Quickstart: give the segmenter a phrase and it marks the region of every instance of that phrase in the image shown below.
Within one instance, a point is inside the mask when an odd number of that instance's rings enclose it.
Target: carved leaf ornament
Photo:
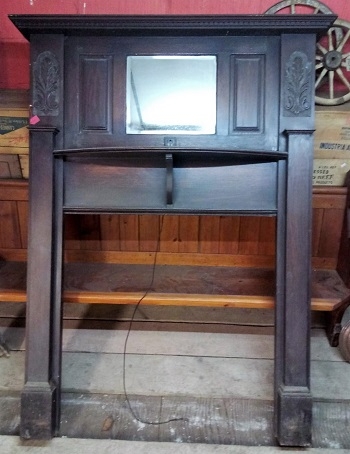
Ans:
[[[60,71],[59,64],[54,54],[48,50],[39,54],[37,59],[33,66],[33,112],[35,115],[52,116],[57,116],[59,113],[59,85]]]
[[[285,85],[285,99],[284,105],[285,113],[289,116],[310,116],[311,100],[311,90],[312,86],[311,81],[311,64],[304,53],[299,51],[295,51],[291,55],[286,65],[286,69],[285,74],[286,78]]]

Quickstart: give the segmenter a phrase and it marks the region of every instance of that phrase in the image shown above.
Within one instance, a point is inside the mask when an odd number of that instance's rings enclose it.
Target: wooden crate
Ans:
[[[28,95],[27,91],[4,90],[0,90],[0,161],[2,164],[0,171],[0,178],[28,178],[29,133],[28,128]]]
[[[10,154],[1,154],[0,152],[0,179],[15,178],[22,178],[22,172],[20,164],[19,156],[15,154],[14,155]]]
[[[314,162],[313,185],[319,185],[340,186],[344,184],[346,175],[350,168],[350,112],[347,105],[333,107],[319,108],[316,112],[315,121]]]

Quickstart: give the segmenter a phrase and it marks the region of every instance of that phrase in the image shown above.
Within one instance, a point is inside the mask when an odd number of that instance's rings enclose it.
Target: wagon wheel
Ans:
[[[338,19],[328,31],[328,37],[324,40],[317,42],[316,59],[316,81],[315,85],[316,95],[315,97],[316,103],[323,105],[337,105],[342,104],[350,100],[350,22]]]
[[[333,14],[332,10],[331,10],[324,4],[316,0],[283,0],[268,9],[264,14],[274,14],[278,12],[281,12],[286,14],[291,13],[291,14],[302,13],[316,14],[318,13],[329,14]]]
[[[317,0],[283,0],[268,9],[264,14],[274,14],[278,13],[289,14],[320,14],[318,13],[327,14],[335,14],[328,6]],[[343,35],[342,30],[337,28],[335,31],[338,42],[342,39]]]
[[[316,71],[315,100],[317,104],[324,105],[336,105],[346,103],[350,98],[350,23],[346,21],[338,19],[328,31],[328,37],[323,39],[317,43],[316,58]],[[327,14],[333,13],[327,6],[320,2],[315,0],[283,0],[267,10],[265,14],[286,13],[297,14],[301,13],[316,14],[320,13]]]
[[[350,362],[350,321],[348,321],[342,328],[342,329],[339,336],[339,349],[344,359],[348,362]]]

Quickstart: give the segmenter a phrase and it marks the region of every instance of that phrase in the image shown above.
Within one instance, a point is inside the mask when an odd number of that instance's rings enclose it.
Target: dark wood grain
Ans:
[[[263,112],[262,110],[264,97],[264,90],[262,90],[260,84],[265,84],[265,59],[261,56],[241,56],[233,57],[231,62],[233,83],[234,90],[232,94],[233,100],[233,107],[232,118],[234,122],[231,128],[235,131],[258,132],[262,130]]]
[[[39,125],[32,127],[31,156],[31,195],[29,241],[27,356],[26,383],[22,398],[21,436],[25,438],[50,438],[58,428],[60,388],[62,255],[63,250],[62,231],[64,213],[119,213],[121,249],[124,237],[131,250],[139,250],[138,221],[132,214],[166,213],[160,246],[171,252],[179,251],[179,214],[209,215],[272,215],[277,217],[276,282],[275,434],[279,443],[286,446],[311,446],[310,340],[311,210],[312,134],[314,127],[314,88],[312,82],[316,34],[327,29],[336,17],[325,15],[260,16],[151,16],[147,17],[85,16],[11,16],[12,20],[31,41],[33,112],[40,115]],[[127,134],[125,126],[126,110],[126,56],[131,55],[182,55],[185,49],[189,55],[217,55],[217,128],[215,134],[179,134],[170,140],[161,134]],[[256,240],[248,237],[249,253],[259,254],[259,225]],[[217,216],[216,229],[216,254],[219,250],[220,220]],[[58,132],[56,144],[52,139],[54,130]],[[106,424],[108,428],[114,418],[110,415]]]
[[[261,15],[226,15],[169,15],[150,15],[146,16],[128,15],[117,16],[109,15],[86,15],[82,16],[76,15],[10,15],[10,20],[19,28],[23,35],[29,39],[31,33],[39,33],[80,34],[88,29],[97,36],[113,34],[124,35],[128,33],[132,35],[167,35],[172,34],[179,35],[188,34],[205,36],[218,34],[226,36],[227,32],[246,35],[247,31],[263,30],[267,34],[278,34],[285,32],[296,34],[307,33],[323,33],[337,17],[333,15],[326,17],[318,17],[314,15],[289,16]]]
[[[81,117],[80,132],[87,131],[111,132],[112,118],[112,111],[111,106],[113,101],[112,92],[112,83],[111,79],[112,69],[112,57],[106,55],[97,57],[85,55],[80,63],[81,73],[81,83],[79,95]]]

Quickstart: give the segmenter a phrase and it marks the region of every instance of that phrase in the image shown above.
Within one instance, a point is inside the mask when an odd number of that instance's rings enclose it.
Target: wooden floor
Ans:
[[[62,421],[60,435],[69,437],[108,438],[131,440],[232,444],[252,446],[275,446],[273,431],[274,307],[262,309],[226,307],[222,305],[192,306],[157,306],[141,304],[131,325],[130,321],[135,306],[128,304],[79,304],[65,303],[64,308]],[[325,335],[324,312],[314,310],[312,320],[312,340],[311,382],[314,401],[313,418],[313,447],[350,449],[350,434],[348,428],[350,417],[350,395],[349,364],[344,361],[337,348],[330,347]],[[0,434],[19,435],[19,397],[24,381],[24,342],[25,302],[9,302],[0,304],[0,331],[10,350],[10,357],[0,357]],[[232,276],[230,268],[223,270],[225,277],[218,288],[215,273],[218,268],[201,267],[200,280],[194,269],[182,269],[182,288],[174,275],[170,266],[157,268],[158,280],[154,279],[151,292],[205,293],[215,295],[230,293],[244,294],[248,284],[260,296],[270,296],[273,289],[273,274],[271,270],[250,270],[248,278],[244,268]],[[130,274],[130,268],[107,266],[101,274],[95,264],[86,264],[82,281],[81,265],[71,264],[66,269],[65,284],[68,291],[96,291],[96,281],[101,292],[142,292],[149,283],[149,268],[133,267],[134,274]],[[1,285],[20,290],[25,294],[25,263],[8,263],[0,269]],[[313,287],[313,295],[343,295],[344,290],[336,276],[324,271],[318,271]],[[125,370],[125,383],[133,414],[126,403],[122,371]],[[132,331],[125,350],[125,341],[129,327]],[[163,424],[152,424],[174,418],[179,420]]]
[[[275,442],[273,435],[273,337],[270,327],[258,325],[269,325],[271,313],[254,310],[256,324],[251,313],[246,327],[239,328],[248,332],[226,333],[205,332],[205,325],[200,332],[187,331],[139,330],[131,331],[125,357],[126,388],[132,408],[141,421],[137,421],[126,405],[122,376],[124,344],[127,330],[65,329],[63,343],[63,390],[61,435],[69,437],[98,438],[114,438],[131,440],[186,442],[273,446]],[[344,362],[336,348],[330,348],[322,327],[314,326],[312,333],[312,351],[311,376],[314,401],[313,420],[313,447],[350,449],[350,436],[348,428],[350,417],[350,397],[349,364]],[[17,435],[19,428],[19,395],[24,379],[24,328],[1,327],[1,331],[11,350],[9,358],[0,357],[0,433]],[[246,311],[233,309],[237,314],[237,319],[244,323]],[[174,418],[181,420],[159,425],[154,423]],[[71,315],[77,305],[71,305]],[[155,328],[156,322],[150,324]],[[164,318],[172,318],[164,314]]]

